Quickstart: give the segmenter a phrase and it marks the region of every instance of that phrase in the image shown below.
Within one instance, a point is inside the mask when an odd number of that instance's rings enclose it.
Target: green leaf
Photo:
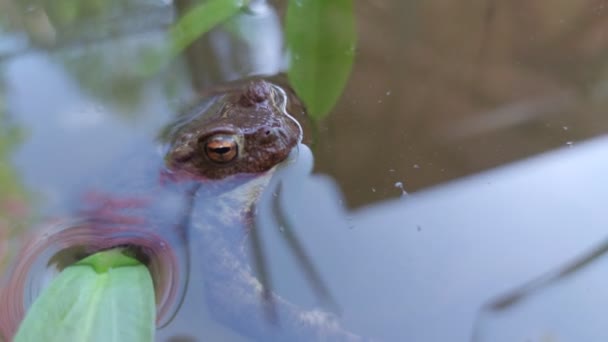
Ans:
[[[152,279],[147,268],[137,260],[121,254],[121,250],[115,249],[95,254],[63,270],[41,294],[30,308],[15,337],[14,342],[39,341],[51,342],[76,341],[106,341],[110,342],[123,341],[136,341],[146,342],[153,341],[155,328],[155,299]]]
[[[143,75],[149,75],[155,73],[173,58],[179,54],[202,35],[233,16],[249,3],[249,0],[208,0],[194,7],[181,17],[177,23],[170,28],[169,32],[171,43],[169,49],[150,56],[148,60],[143,61]]]
[[[308,108],[309,115],[315,119],[321,119],[329,113],[339,98],[345,86],[352,68],[356,42],[356,31],[353,4],[352,0],[290,0],[288,5],[286,23],[287,42],[290,53],[290,63],[288,73],[288,77],[296,92]]]
[[[244,0],[209,0],[193,8],[180,19],[177,24],[170,29],[170,33],[172,41],[172,46],[171,51],[176,54],[182,51],[204,33],[210,30],[217,25],[223,22],[235,14],[250,1]]]

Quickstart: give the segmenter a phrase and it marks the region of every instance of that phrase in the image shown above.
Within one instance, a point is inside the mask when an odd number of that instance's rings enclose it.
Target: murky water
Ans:
[[[604,341],[608,334],[587,317],[602,317],[600,277],[601,257],[565,284],[542,287],[536,294],[503,311],[487,306],[495,298],[587,252],[604,239],[606,220],[600,206],[608,190],[601,180],[608,166],[605,138],[586,145],[585,140],[608,133],[606,77],[608,8],[604,1],[508,1],[478,0],[468,2],[372,0],[356,2],[358,39],[353,70],[342,96],[329,116],[307,134],[314,157],[314,177],[309,174],[313,158],[305,152],[284,177],[281,207],[333,298],[320,301],[299,257],[295,256],[270,208],[260,204],[260,229],[276,293],[298,307],[340,313],[340,324],[346,331],[381,340],[440,341],[452,340],[509,341],[522,336],[540,341]],[[154,74],[146,71],[168,42],[167,31],[196,1],[29,1],[0,0],[0,269],[5,275],[28,234],[34,234],[41,223],[70,218],[83,189],[108,190],[107,180],[122,172],[136,179],[123,189],[128,195],[149,191],[147,171],[128,164],[145,153],[156,153],[154,141],[162,127],[211,86],[256,74],[272,75],[285,70],[284,1],[256,1],[230,25],[218,27]],[[205,290],[192,285],[180,315],[157,335],[159,340],[216,336],[225,339],[244,338],[237,322],[225,323],[209,311]],[[557,154],[482,175],[482,171],[557,149]],[[549,315],[575,303],[579,314]],[[191,284],[203,284],[206,274],[192,273]]]

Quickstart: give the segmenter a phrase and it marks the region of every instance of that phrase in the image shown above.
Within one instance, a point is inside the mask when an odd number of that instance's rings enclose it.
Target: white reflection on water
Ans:
[[[67,194],[73,194],[92,173],[97,173],[108,166],[116,163],[117,156],[125,155],[125,151],[134,150],[138,144],[151,145],[160,126],[169,120],[171,111],[168,106],[166,97],[161,93],[159,84],[151,84],[148,97],[136,111],[147,113],[145,120],[129,121],[124,119],[126,115],[116,108],[105,109],[92,97],[88,96],[85,90],[81,89],[76,81],[68,76],[60,65],[47,55],[32,54],[12,61],[7,65],[6,73],[8,108],[17,125],[25,130],[25,140],[15,152],[13,161],[21,176],[22,182],[36,194],[41,196],[43,207],[49,211],[55,210]]]
[[[333,182],[321,176],[303,177],[282,200],[302,242],[308,249],[341,309],[343,323],[360,334],[388,341],[465,341],[470,340],[475,319],[481,307],[490,299],[568,261],[593,247],[607,235],[608,218],[605,213],[608,184],[600,181],[608,171],[608,137],[566,150],[558,151],[412,195],[406,200],[372,206],[353,213],[349,228]],[[601,327],[606,305],[594,304],[592,298],[602,302],[602,293],[584,292],[584,288],[601,290],[603,271],[599,266],[590,268],[590,274],[580,280],[579,287],[569,285],[567,292],[556,291],[561,300],[556,302],[549,292],[539,304],[545,314],[560,309],[563,313],[548,332],[563,329],[575,334],[575,340],[588,340],[583,332],[576,334],[585,319],[585,327]],[[277,291],[296,302],[313,306],[314,300],[304,278],[294,265],[278,234],[265,234]],[[577,307],[587,314],[584,319],[569,311],[568,302],[581,298]],[[493,325],[493,336],[500,336],[514,324]],[[508,317],[519,324],[525,323],[534,311]],[[594,329],[593,336],[606,337]]]

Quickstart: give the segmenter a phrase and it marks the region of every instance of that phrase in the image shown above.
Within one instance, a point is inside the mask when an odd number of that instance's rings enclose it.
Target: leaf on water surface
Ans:
[[[63,270],[41,294],[30,308],[15,337],[14,342],[35,341],[137,341],[146,342],[153,341],[155,328],[155,299],[152,279],[147,268],[137,260],[124,255],[119,248],[94,254]]]
[[[249,3],[249,0],[208,0],[194,7],[181,17],[177,23],[170,28],[169,33],[171,41],[171,45],[167,51],[149,56],[147,60],[143,61],[144,67],[144,73],[149,75],[157,72],[165,64],[184,50],[197,39],[202,35],[236,14]]]
[[[290,61],[288,73],[289,80],[299,96],[305,103],[312,118],[320,119],[327,115],[339,98],[345,86],[352,68],[356,42],[356,31],[353,4],[352,0],[290,0],[287,11],[286,26],[287,43],[290,54]]]

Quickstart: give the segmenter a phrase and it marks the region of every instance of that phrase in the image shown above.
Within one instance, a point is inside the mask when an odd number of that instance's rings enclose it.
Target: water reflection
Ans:
[[[20,239],[20,235],[28,223],[28,219],[31,214],[30,209],[27,204],[27,195],[19,177],[18,173],[10,162],[13,150],[17,148],[22,139],[22,132],[12,119],[9,117],[6,106],[7,102],[3,92],[4,83],[0,83],[0,199],[0,271],[3,271],[8,261],[10,255],[15,249],[11,242]]]
[[[492,341],[514,341],[518,340],[535,341],[602,341],[608,338],[604,320],[605,312],[605,304],[608,297],[605,290],[604,281],[607,269],[606,260],[607,245],[605,241],[599,246],[589,250],[583,255],[562,266],[511,291],[487,303],[480,312],[474,328],[474,342]]]
[[[107,40],[116,39],[118,34],[122,36],[164,29],[174,20],[170,5],[161,1],[139,1],[135,0],[123,1],[92,1],[82,2],[69,0],[51,1],[21,1],[5,0],[0,3],[0,26],[5,32],[3,41],[13,39],[16,44],[12,44],[3,57],[18,55],[40,49],[51,50],[63,47],[75,47]]]
[[[146,86],[150,98],[138,111],[147,114],[147,119],[136,123],[125,120],[120,111],[111,110],[86,94],[86,90],[79,88],[61,66],[52,60],[52,56],[34,55],[4,64],[8,91],[7,111],[20,127],[26,127],[24,141],[10,153],[10,163],[18,172],[21,181],[32,193],[33,201],[27,205],[36,217],[35,222],[45,221],[43,230],[80,231],[75,235],[59,233],[51,239],[39,235],[39,244],[34,243],[34,252],[46,251],[43,255],[22,254],[18,260],[23,267],[21,279],[8,290],[23,294],[13,296],[19,307],[30,302],[44,283],[41,279],[50,274],[44,269],[56,267],[45,264],[53,254],[75,240],[81,245],[102,247],[103,241],[91,227],[101,227],[103,223],[71,222],[81,221],[82,217],[74,217],[77,208],[83,209],[82,197],[76,195],[88,190],[101,190],[123,195],[127,198],[142,198],[158,189],[158,183],[154,174],[162,161],[156,147],[154,138],[159,128],[168,118],[168,105],[163,96],[163,89],[157,85]],[[166,247],[161,246],[158,240],[145,236],[130,236],[123,231],[121,242],[120,221],[108,223],[108,229],[116,229],[115,243],[124,243],[133,240],[152,241],[153,245],[148,245],[152,250],[165,251],[175,237],[167,237]],[[177,275],[182,277],[187,273],[175,266],[183,262],[184,256],[161,259],[159,277],[166,276],[170,279]],[[175,305],[176,290],[169,285],[168,292],[159,290],[159,303],[170,302]],[[18,319],[23,312],[23,308],[9,313],[13,319]],[[173,197],[170,191],[162,195],[168,202]],[[171,283],[184,285],[183,279],[175,278]],[[30,230],[38,234],[39,225],[31,225]],[[18,211],[10,211],[8,218],[14,217]],[[117,160],[118,155],[125,159],[124,163]],[[53,218],[61,223],[51,224]],[[3,324],[14,322],[6,319]],[[13,249],[17,249],[19,244],[14,244]],[[31,78],[40,80],[32,83]],[[108,179],[115,181],[111,186]],[[20,232],[23,238],[27,232]],[[23,293],[28,288],[31,292]]]
[[[179,307],[187,284],[184,249],[175,238],[165,232],[155,230],[153,226],[138,227],[124,222],[112,222],[110,217],[96,216],[65,218],[59,221],[44,223],[28,240],[16,257],[16,263],[6,275],[4,285],[0,294],[0,336],[8,340],[14,335],[27,310],[39,296],[42,290],[49,286],[52,279],[64,268],[98,251],[118,246],[131,246],[131,252],[147,264],[154,280],[157,306],[157,321],[160,326],[166,325],[172,318]]]
[[[319,128],[315,143],[316,169],[332,176],[309,176],[311,162],[302,148],[302,164],[281,176],[280,219],[273,219],[273,201],[263,200],[257,222],[265,255],[268,283],[285,300],[301,308],[322,308],[339,316],[342,329],[385,340],[437,341],[468,340],[479,309],[492,299],[569,261],[605,238],[604,198],[605,141],[586,146],[579,141],[606,133],[606,8],[598,1],[481,1],[461,3],[398,0],[357,2],[360,42],[353,77],[337,108]],[[166,29],[192,1],[50,1],[22,2],[0,0],[0,270],[19,247],[28,223],[49,215],[65,219],[75,206],[73,194],[85,187],[105,187],[108,176],[124,170],[149,175],[150,168],[127,166],[128,150],[153,156],[153,136],[202,89],[221,81],[280,70],[284,49],[280,24],[281,2],[254,1],[256,7],[211,33],[155,76],[145,77],[141,70],[167,46]],[[602,334],[591,317],[584,321],[561,309],[567,307],[581,314],[602,317],[592,300],[601,300],[602,260],[597,260],[589,269],[537,293],[504,312],[484,312],[479,323],[485,340],[509,339],[515,334],[552,338],[591,339]],[[242,335],[219,323],[206,305],[205,276],[199,269],[190,280],[196,284],[172,326],[159,332],[159,338],[189,339],[202,333],[220,339],[243,339]],[[573,145],[571,151],[419,193],[420,189],[553,148]],[[349,212],[345,209],[401,196],[405,190],[413,193],[402,200]],[[123,193],[147,192],[149,184],[136,182]],[[306,251],[294,257],[293,248]],[[263,313],[254,317],[262,323]]]
[[[194,298],[186,297],[186,303],[201,308],[210,307],[213,314],[209,319],[248,336],[263,340],[270,336],[308,339],[312,336],[328,335],[343,339],[355,338],[328,313],[318,310],[304,310],[275,294],[270,295],[284,328],[277,333],[264,314],[266,304],[258,288],[265,286],[249,274],[249,257],[238,250],[248,226],[241,222],[251,211],[252,202],[268,180],[265,176],[243,184],[228,184],[228,192],[224,186],[214,185],[203,191],[189,181],[164,182],[159,172],[163,169],[162,153],[154,139],[160,129],[155,127],[160,119],[150,120],[136,132],[129,129],[130,122],[101,108],[93,113],[82,112],[80,117],[72,115],[75,102],[86,108],[93,105],[85,94],[73,91],[71,80],[45,58],[37,57],[17,61],[10,65],[8,79],[15,96],[11,108],[30,129],[30,135],[17,152],[15,165],[23,167],[22,178],[28,185],[41,191],[39,214],[43,220],[42,227],[32,227],[34,240],[24,247],[24,252],[19,256],[2,301],[4,333],[10,336],[23,313],[23,309],[33,300],[51,276],[81,253],[85,255],[114,245],[137,244],[151,260],[152,271],[156,270],[160,326],[168,321],[179,305],[190,269],[197,268],[204,280],[197,283],[191,280],[189,293],[195,293]],[[53,75],[55,92],[65,97],[44,96],[48,84],[42,82],[29,88],[20,75],[33,69]],[[185,235],[165,228],[181,224],[189,213],[194,233],[187,238],[201,255],[189,256],[198,262],[188,265]],[[307,269],[316,288],[323,288],[321,276],[315,273],[313,263],[306,259]],[[19,98],[20,93],[40,94],[40,103]],[[69,151],[69,154],[52,153],[36,158],[30,158],[42,150]],[[178,330],[181,313],[169,328],[169,334],[182,333]],[[190,321],[188,326],[195,329],[195,335],[208,334],[200,325]],[[58,112],[49,114],[44,108],[51,108]],[[156,110],[164,110],[167,105],[162,103]],[[187,203],[195,197],[194,207]],[[65,165],[74,165],[70,170],[65,170]],[[235,305],[238,309],[235,315],[231,310]],[[234,264],[225,260],[235,257]],[[201,301],[195,301],[202,295],[206,297]],[[303,145],[298,151],[308,151]],[[310,162],[304,172],[310,172]],[[232,290],[236,293],[217,293]],[[68,246],[72,253],[64,253]],[[272,100],[277,105],[285,103]]]
[[[202,90],[209,86],[254,75],[275,75],[284,69],[283,33],[276,9],[268,4],[267,0],[255,0],[250,2],[248,7],[206,34],[200,37],[188,46],[184,54],[188,66],[193,87],[198,90]],[[184,16],[200,2],[192,0],[179,0],[174,3],[179,16]]]
[[[528,281],[592,252],[606,236],[606,219],[604,203],[608,189],[604,182],[597,182],[608,169],[608,163],[605,156],[608,140],[603,138],[531,160],[408,196],[401,200],[368,207],[349,214],[349,221],[328,188],[305,181],[300,198],[315,204],[308,207],[290,207],[301,240],[317,260],[323,260],[320,268],[342,308],[344,325],[356,327],[358,333],[387,341],[470,341],[479,312],[488,301]],[[585,269],[550,288],[543,289],[521,304],[503,312],[482,312],[481,328],[485,332],[483,341],[511,341],[523,334],[539,331],[526,329],[532,326],[564,340],[585,340],[591,333],[603,340],[602,330],[591,330],[591,325],[599,324],[602,314],[604,258],[598,258]],[[294,275],[279,287],[300,300],[313,299],[307,296],[302,277]],[[273,249],[270,260],[283,260],[286,252]],[[295,272],[277,261],[280,274],[289,275]],[[594,319],[579,318],[576,314],[597,314]],[[564,336],[553,334],[562,331],[577,334]],[[338,219],[325,221],[326,217]]]

